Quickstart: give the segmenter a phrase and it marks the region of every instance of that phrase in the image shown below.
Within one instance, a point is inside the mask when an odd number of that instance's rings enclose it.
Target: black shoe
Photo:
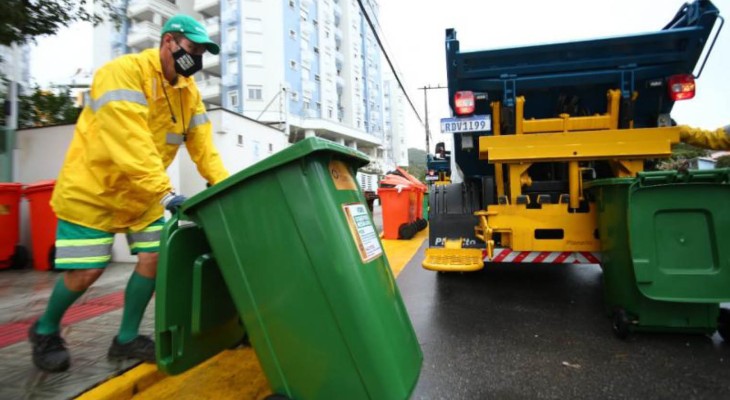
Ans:
[[[155,349],[154,341],[147,336],[139,335],[129,343],[122,344],[117,341],[117,337],[114,338],[108,352],[108,356],[111,358],[122,359],[137,359],[143,361],[152,363],[156,362]]]
[[[30,327],[28,335],[32,346],[33,362],[35,366],[44,371],[49,372],[59,372],[66,371],[70,365],[70,357],[64,342],[59,333],[45,334],[40,334],[36,332],[37,322]]]

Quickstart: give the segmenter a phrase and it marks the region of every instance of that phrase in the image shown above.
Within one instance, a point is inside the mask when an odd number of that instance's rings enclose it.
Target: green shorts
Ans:
[[[107,266],[111,260],[113,240],[115,234],[83,226],[59,219],[57,229],[56,240],[55,267],[61,269],[82,269],[103,268]],[[161,233],[165,221],[163,216],[139,232],[127,232],[127,240],[132,255],[142,252],[158,252]]]

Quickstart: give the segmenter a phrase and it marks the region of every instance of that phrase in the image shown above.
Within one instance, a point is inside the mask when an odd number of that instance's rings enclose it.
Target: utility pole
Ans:
[[[430,132],[428,110],[427,91],[435,89],[445,89],[448,87],[439,85],[437,86],[432,86],[430,85],[419,88],[419,89],[424,91],[424,96],[425,122],[424,127],[425,125],[426,147],[426,153],[429,154],[430,150]]]

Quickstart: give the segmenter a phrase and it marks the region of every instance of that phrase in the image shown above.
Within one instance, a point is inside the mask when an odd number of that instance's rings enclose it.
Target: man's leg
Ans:
[[[154,291],[161,229],[164,224],[164,219],[159,219],[142,231],[128,234],[128,241],[133,254],[138,255],[138,262],[125,290],[125,302],[121,325],[118,335],[114,339],[109,350],[109,356],[116,358],[131,358],[151,362],[155,362],[155,355],[154,342],[146,336],[139,335],[139,327],[145,310],[148,305]]]
[[[57,232],[55,265],[60,269],[69,269],[57,281],[48,302],[47,308],[41,318],[29,329],[29,336],[33,349],[33,361],[38,368],[50,372],[55,372],[67,370],[71,361],[60,334],[60,323],[64,314],[77,299],[96,281],[111,258],[111,247],[113,240],[113,234],[80,226],[63,220],[59,220]]]

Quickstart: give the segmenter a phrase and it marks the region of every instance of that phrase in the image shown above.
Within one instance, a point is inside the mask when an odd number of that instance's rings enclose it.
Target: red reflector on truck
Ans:
[[[669,96],[673,101],[691,99],[695,96],[695,83],[693,75],[674,75],[669,78],[668,86]]]
[[[475,104],[474,93],[471,91],[460,91],[455,93],[454,97],[455,103],[455,113],[458,115],[465,115],[473,113],[475,108]]]

